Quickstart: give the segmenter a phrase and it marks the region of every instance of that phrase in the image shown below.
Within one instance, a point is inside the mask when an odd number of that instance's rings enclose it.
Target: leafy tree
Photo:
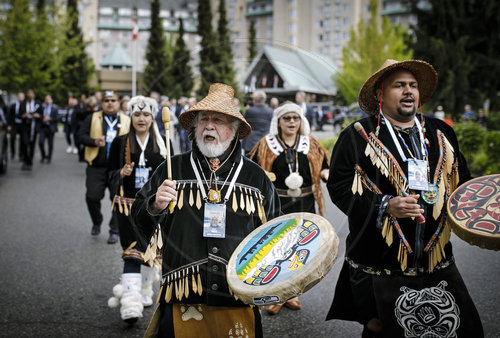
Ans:
[[[405,60],[412,58],[412,51],[408,49],[404,39],[407,33],[402,27],[391,24],[386,17],[379,19],[377,0],[370,0],[371,16],[367,22],[362,18],[360,18],[357,29],[351,29],[349,42],[343,49],[343,54],[342,58],[343,66],[340,72],[335,78],[340,94],[347,102],[353,102],[357,100],[358,93],[365,80],[377,70],[383,63],[387,59]]]
[[[184,39],[184,27],[182,17],[179,20],[179,34],[177,39],[173,56],[173,63],[171,69],[171,73],[173,80],[173,85],[168,93],[174,97],[184,96],[189,97],[193,88],[194,82],[191,67],[189,64],[190,58],[190,53],[186,46]]]
[[[433,10],[418,9],[416,1],[411,0],[412,10],[418,17],[418,25],[414,27],[415,38],[412,42],[416,58],[428,61],[435,67],[439,75],[439,80],[436,91],[429,103],[433,105],[443,105],[446,111],[452,113],[455,119],[463,112],[464,105],[468,103],[477,107],[488,97],[491,101],[491,107],[497,107],[500,103],[500,98],[497,94],[500,83],[500,63],[498,59],[498,50],[500,50],[500,39],[498,35],[500,20],[500,4],[494,0],[429,0]]]
[[[0,87],[8,92],[12,93],[27,89],[30,85],[30,74],[33,69],[33,63],[36,56],[31,52],[33,39],[33,24],[34,19],[33,14],[29,8],[30,0],[10,0],[10,9],[7,11],[5,19],[0,22],[0,47],[1,51],[0,56]]]
[[[143,81],[146,92],[156,91],[162,94],[167,92],[172,82],[169,75],[168,67],[171,63],[171,58],[168,57],[167,50],[167,41],[165,37],[162,21],[159,16],[160,10],[160,5],[159,0],[153,0],[151,4],[151,21],[150,36],[148,42],[146,53],[146,59],[148,63],[145,68]]]
[[[255,22],[254,20],[250,20],[249,27],[249,37],[248,52],[249,56],[248,63],[250,64],[253,60],[257,54],[256,33],[255,26]]]
[[[226,9],[225,0],[219,0],[219,6],[218,10],[219,14],[219,18],[217,32],[217,39],[219,43],[219,55],[220,57],[218,67],[219,65],[218,75],[219,73],[219,79],[218,81],[229,85],[235,89],[236,92],[237,86],[235,80],[235,71],[233,65],[233,59],[231,43],[230,38],[230,34],[228,28],[228,22],[226,16]]]
[[[78,23],[78,13],[77,0],[68,0],[66,15],[64,22],[61,26],[65,32],[62,36],[62,42],[60,50],[61,56],[61,68],[60,75],[62,86],[60,86],[57,95],[58,99],[66,97],[67,92],[71,92],[76,96],[82,93],[89,93],[90,89],[89,82],[94,70],[94,65],[92,61],[85,50],[87,43],[84,42],[82,33]]]
[[[200,76],[200,85],[197,91],[197,95],[200,97],[205,97],[211,84],[219,80],[218,65],[220,61],[220,57],[218,51],[218,45],[216,41],[216,36],[213,31],[212,26],[212,15],[210,1],[199,0],[198,3],[198,28],[197,26],[198,33],[201,37],[200,45],[201,49],[199,54],[200,58],[199,66]]]

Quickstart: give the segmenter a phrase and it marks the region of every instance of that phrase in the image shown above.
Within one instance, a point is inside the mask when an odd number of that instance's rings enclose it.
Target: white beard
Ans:
[[[214,131],[204,131],[201,138],[196,138],[196,143],[202,154],[209,158],[218,157],[222,155],[229,147],[231,143],[234,138],[234,135],[226,141],[221,143],[219,139],[219,135]],[[205,143],[203,140],[205,136],[213,136],[216,140],[216,144],[209,143]]]

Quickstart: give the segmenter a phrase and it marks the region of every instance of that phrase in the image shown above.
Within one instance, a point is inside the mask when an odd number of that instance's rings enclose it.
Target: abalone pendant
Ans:
[[[421,195],[424,201],[429,204],[434,204],[438,201],[439,197],[439,191],[438,187],[434,184],[430,183],[428,183],[428,190],[423,190],[421,191]]]
[[[208,199],[210,203],[216,203],[220,202],[220,191],[216,190],[210,189],[208,195]]]

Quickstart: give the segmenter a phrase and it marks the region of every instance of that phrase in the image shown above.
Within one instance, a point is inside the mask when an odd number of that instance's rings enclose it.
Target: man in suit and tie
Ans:
[[[10,106],[8,120],[8,124],[10,128],[10,141],[11,159],[15,159],[17,135],[19,135],[19,139],[18,154],[20,160],[22,160],[24,155],[21,151],[21,141],[22,119],[17,116],[21,116],[23,111],[25,111],[26,107],[25,102],[25,96],[24,92],[18,92],[16,101]]]
[[[296,104],[299,105],[302,109],[302,111],[309,123],[312,131],[315,131],[317,128],[317,121],[313,107],[305,102],[305,93],[301,91],[296,93],[296,98],[295,96]]]
[[[20,110],[17,117],[22,119],[21,136],[21,145],[22,149],[21,153],[24,154],[23,159],[23,164],[21,169],[31,171],[32,169],[35,146],[42,115],[43,115],[42,106],[40,102],[35,99],[35,92],[30,88],[27,92],[27,99],[25,105],[25,109]]]
[[[47,95],[44,100],[43,106],[43,115],[40,122],[39,127],[39,146],[41,154],[41,163],[51,163],[54,141],[54,135],[57,131],[57,127],[58,109],[57,105],[53,104],[53,101],[50,95]],[[46,152],[45,147],[45,143],[49,144],[48,145],[48,152]]]
[[[272,119],[273,115],[273,110],[265,105],[266,99],[266,93],[260,90],[256,90],[253,95],[253,107],[248,108],[244,116],[246,120],[250,125],[252,129],[251,135],[242,141],[242,146],[245,152],[245,153],[249,153],[257,142],[269,132],[270,123]]]

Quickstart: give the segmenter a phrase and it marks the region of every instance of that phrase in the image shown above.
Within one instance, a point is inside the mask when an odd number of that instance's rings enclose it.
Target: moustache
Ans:
[[[217,142],[219,142],[219,135],[214,131],[207,131],[207,130],[202,133],[202,137],[205,138],[207,136],[214,137]]]

